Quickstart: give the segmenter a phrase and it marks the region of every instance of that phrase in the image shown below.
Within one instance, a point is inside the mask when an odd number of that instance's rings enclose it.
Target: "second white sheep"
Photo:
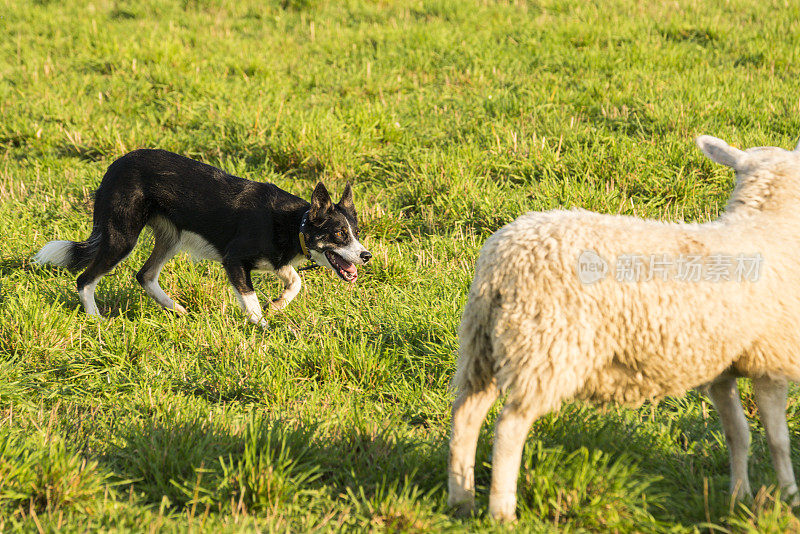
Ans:
[[[696,142],[707,157],[736,171],[736,187],[723,214],[716,221],[703,224],[668,223],[575,210],[526,214],[492,235],[482,249],[460,327],[460,355],[453,383],[457,391],[450,444],[449,503],[466,512],[474,507],[474,462],[479,430],[490,407],[501,393],[509,393],[496,427],[489,512],[498,519],[515,518],[517,477],[524,443],[533,421],[573,398],[636,404],[668,395],[678,395],[705,383],[720,415],[730,454],[733,497],[750,494],[747,464],[750,435],[737,390],[736,377],[750,377],[782,491],[797,498],[786,419],[787,380],[800,378],[800,213],[800,152],[770,147],[739,150],[714,137],[702,136]]]

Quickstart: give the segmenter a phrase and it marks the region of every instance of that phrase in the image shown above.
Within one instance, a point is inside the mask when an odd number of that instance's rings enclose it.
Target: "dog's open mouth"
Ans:
[[[347,261],[339,255],[332,251],[328,250],[324,252],[327,259],[333,269],[344,281],[353,282],[358,278],[357,269],[354,264]]]

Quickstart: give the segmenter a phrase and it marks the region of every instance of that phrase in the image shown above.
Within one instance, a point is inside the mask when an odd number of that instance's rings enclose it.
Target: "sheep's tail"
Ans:
[[[81,270],[87,267],[97,254],[100,245],[101,235],[99,229],[95,228],[87,240],[80,242],[61,240],[51,241],[44,245],[33,258],[33,261],[40,265],[49,264],[66,268],[73,272]]]
[[[451,388],[457,392],[466,391],[480,391],[486,388],[494,379],[495,374],[490,333],[493,298],[478,289],[477,276],[470,290],[468,300],[462,315],[459,331],[459,355],[456,372],[451,383]]]

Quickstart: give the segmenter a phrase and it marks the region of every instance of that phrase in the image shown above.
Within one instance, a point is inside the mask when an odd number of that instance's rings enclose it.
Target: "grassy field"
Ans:
[[[800,5],[791,1],[585,1],[546,0],[526,2],[304,0],[63,1],[0,1],[0,531],[353,531],[402,532],[511,530],[485,517],[494,411],[480,440],[477,473],[480,516],[455,519],[446,506],[446,458],[457,326],[477,253],[487,236],[525,211],[577,206],[602,212],[702,221],[715,218],[732,188],[732,174],[702,157],[691,138],[704,132],[740,146],[793,146],[800,131]],[[318,179],[339,194],[347,180],[354,184],[365,243],[376,256],[351,287],[318,270],[304,273],[304,289],[288,309],[270,317],[268,332],[246,325],[218,265],[177,258],[166,267],[161,285],[191,312],[182,318],[160,310],[133,280],[153,241],[151,236],[98,287],[98,303],[109,321],[95,322],[83,314],[69,272],[32,266],[29,259],[50,238],[84,239],[90,231],[92,192],[110,161],[136,147],[166,148],[308,198]],[[535,423],[524,453],[518,531],[719,532],[800,531],[800,522],[775,497],[775,479],[760,426],[755,420],[751,477],[763,490],[753,502],[729,506],[727,452],[717,416],[704,396],[695,393],[634,409],[571,404]],[[798,464],[798,390],[792,390],[788,415]],[[268,275],[256,279],[262,303],[279,292],[277,280]],[[749,387],[742,383],[746,412],[756,414]]]

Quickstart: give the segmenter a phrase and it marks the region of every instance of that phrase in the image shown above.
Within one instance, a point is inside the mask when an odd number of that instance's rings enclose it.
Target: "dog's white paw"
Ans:
[[[188,311],[181,305],[177,303],[174,303],[173,306],[172,311],[179,315],[183,316],[188,314]]]
[[[262,317],[260,318],[249,318],[245,320],[245,324],[254,325],[252,326],[257,326],[263,329],[269,329],[267,321]]]
[[[270,308],[275,311],[279,311],[282,310],[287,307],[288,303],[288,301],[284,298],[280,298],[273,300],[270,304]]]

